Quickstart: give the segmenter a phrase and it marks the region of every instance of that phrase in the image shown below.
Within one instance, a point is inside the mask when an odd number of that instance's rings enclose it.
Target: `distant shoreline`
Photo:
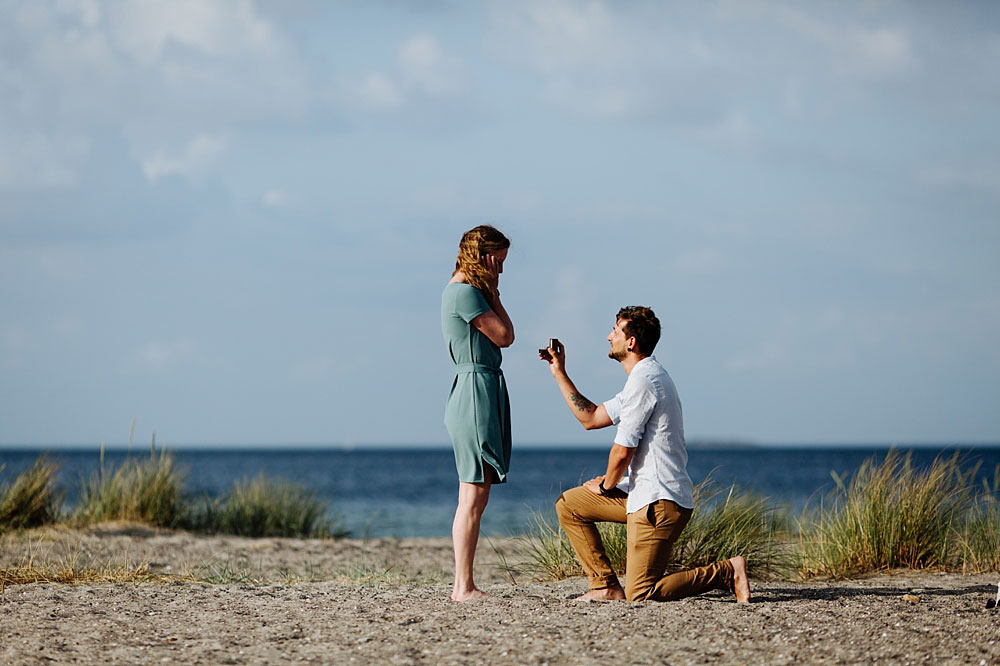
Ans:
[[[947,450],[1000,449],[1000,442],[919,443],[834,443],[792,444],[729,440],[701,440],[695,439],[688,442],[688,450],[737,450],[840,451],[886,451],[894,448],[902,450]],[[402,451],[409,452],[451,452],[451,444],[373,444],[355,445],[333,444],[171,444],[167,442],[157,445],[157,450],[164,448],[170,451],[183,453],[251,451],[258,452],[382,452]],[[26,444],[8,443],[0,445],[0,453],[45,452],[61,453],[100,452],[102,444]],[[596,445],[575,443],[537,444],[514,444],[518,452],[585,451],[606,450],[607,444]],[[105,451],[113,453],[131,452],[136,453],[148,453],[151,448],[147,444],[107,443],[104,447]]]

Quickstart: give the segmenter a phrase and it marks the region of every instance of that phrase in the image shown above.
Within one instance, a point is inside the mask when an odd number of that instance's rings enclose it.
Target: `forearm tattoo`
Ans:
[[[575,392],[570,394],[570,399],[574,406],[580,411],[589,412],[593,412],[597,409],[596,405],[580,394]]]

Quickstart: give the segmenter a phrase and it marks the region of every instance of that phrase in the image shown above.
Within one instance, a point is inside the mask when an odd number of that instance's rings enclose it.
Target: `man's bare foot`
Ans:
[[[451,597],[451,600],[458,602],[462,602],[480,598],[488,598],[490,595],[476,588],[471,588],[473,589],[463,591],[453,590]]]
[[[737,603],[749,603],[750,599],[750,588],[746,568],[746,559],[741,556],[737,556],[729,560],[733,567],[734,571],[734,592],[736,596]]]
[[[626,596],[621,586],[616,584],[605,588],[594,589],[574,600],[578,601],[609,600],[625,600]]]

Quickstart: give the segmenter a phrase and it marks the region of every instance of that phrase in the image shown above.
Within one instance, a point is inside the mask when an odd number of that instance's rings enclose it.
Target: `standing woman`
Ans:
[[[476,587],[473,577],[473,566],[482,515],[488,501],[492,483],[505,483],[511,452],[511,435],[508,392],[500,366],[502,357],[500,348],[510,346],[514,340],[513,325],[500,300],[497,285],[511,242],[493,226],[483,225],[467,231],[461,239],[455,271],[442,296],[442,330],[456,374],[445,410],[445,423],[453,444],[460,484],[458,504],[453,525],[453,539],[456,572],[452,600],[462,601],[487,595]]]

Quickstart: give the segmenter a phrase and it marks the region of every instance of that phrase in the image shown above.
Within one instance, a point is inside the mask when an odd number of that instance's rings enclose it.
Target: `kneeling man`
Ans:
[[[687,458],[680,401],[670,376],[651,354],[660,337],[660,323],[651,309],[639,306],[621,308],[608,339],[610,343],[609,357],[620,362],[628,377],[622,392],[598,407],[578,392],[565,370],[565,351],[560,343],[539,356],[549,362],[550,369],[572,413],[587,430],[618,424],[617,433],[610,453],[606,473],[562,494],[556,503],[557,516],[589,578],[590,591],[580,599],[675,600],[716,588],[734,591],[738,603],[749,602],[750,593],[745,560],[741,555],[696,569],[666,574],[673,545],[690,519],[693,507],[692,484],[686,470]],[[601,521],[627,524],[626,582],[623,589],[608,560],[596,523]],[[627,493],[616,487],[624,476],[629,469]]]

